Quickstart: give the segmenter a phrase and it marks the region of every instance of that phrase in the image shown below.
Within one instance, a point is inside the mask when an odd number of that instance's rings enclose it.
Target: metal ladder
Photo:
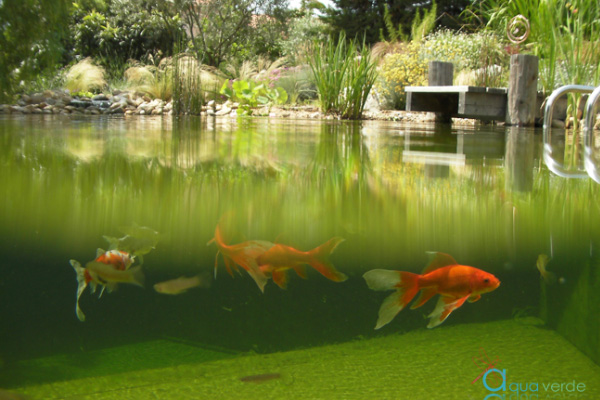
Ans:
[[[600,87],[577,85],[566,85],[556,89],[548,98],[544,110],[543,137],[544,151],[543,153],[544,161],[550,170],[557,175],[566,178],[591,178],[600,184],[600,173],[593,159],[593,127],[595,119],[594,107],[596,102],[600,96]],[[553,111],[556,100],[563,95],[570,92],[585,93],[591,93],[586,103],[584,111],[584,124],[583,129],[584,141],[584,169],[580,169],[576,171],[570,171],[561,163],[555,160],[552,155],[551,136],[551,127]]]

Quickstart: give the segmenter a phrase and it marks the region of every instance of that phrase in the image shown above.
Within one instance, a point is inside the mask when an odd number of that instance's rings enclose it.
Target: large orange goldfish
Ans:
[[[254,280],[263,293],[267,280],[267,278],[264,272],[260,270],[256,260],[258,256],[264,253],[275,245],[270,242],[257,240],[231,245],[227,245],[224,240],[219,226],[217,225],[214,238],[210,240],[207,244],[215,243],[218,249],[215,261],[214,273],[216,277],[219,253],[223,256],[227,272],[233,277],[233,271],[239,272],[238,266],[243,267]]]
[[[334,237],[317,248],[304,252],[282,244],[277,244],[258,256],[256,260],[261,271],[267,275],[272,277],[273,281],[282,289],[286,289],[288,280],[287,273],[287,269],[294,269],[299,276],[305,279],[307,274],[304,268],[305,264],[309,265],[327,278],[336,282],[341,282],[346,280],[347,276],[337,270],[329,260],[329,256],[344,239],[338,237]]]
[[[129,269],[135,258],[126,252],[118,250],[113,250],[105,251],[98,248],[95,260],[88,262],[84,268],[78,261],[73,259],[69,261],[76,273],[78,284],[76,296],[76,315],[80,321],[85,321],[85,316],[79,306],[79,299],[82,293],[89,284],[93,293],[95,292],[98,285],[103,286],[99,296],[101,296],[105,288],[111,291],[115,289],[118,283],[131,283],[143,287],[144,277],[140,266]]]
[[[375,330],[387,324],[413,299],[417,292],[421,291],[419,298],[410,308],[414,309],[420,307],[435,295],[441,294],[433,312],[427,316],[431,319],[427,327],[432,328],[442,323],[449,315],[453,311],[463,305],[465,301],[474,302],[480,299],[481,294],[495,290],[501,283],[494,275],[473,267],[460,265],[447,253],[432,253],[433,259],[423,271],[421,275],[409,272],[378,269],[369,271],[363,275],[369,287],[374,290],[397,290],[385,299],[379,310],[378,318]]]

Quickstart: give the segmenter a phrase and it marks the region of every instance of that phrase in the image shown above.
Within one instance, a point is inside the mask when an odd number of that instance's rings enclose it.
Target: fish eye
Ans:
[[[484,278],[483,282],[484,280],[484,283],[488,283],[489,281],[489,279],[488,278]]]

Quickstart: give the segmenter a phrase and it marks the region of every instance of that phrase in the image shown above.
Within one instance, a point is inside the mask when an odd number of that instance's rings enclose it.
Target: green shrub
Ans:
[[[385,55],[379,66],[379,77],[375,84],[375,89],[380,98],[384,108],[401,109],[405,109],[406,97],[404,90],[405,86],[423,86],[427,84],[427,63],[420,57],[419,52],[421,45],[414,41],[403,46],[400,52]]]
[[[234,81],[226,81],[219,92],[231,100],[240,104],[237,110],[238,115],[251,115],[252,109],[260,105],[281,104],[285,103],[288,98],[286,91],[280,87],[270,88],[267,84],[254,81],[238,80]]]

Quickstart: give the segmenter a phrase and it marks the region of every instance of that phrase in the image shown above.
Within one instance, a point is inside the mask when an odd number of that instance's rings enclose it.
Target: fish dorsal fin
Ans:
[[[96,258],[97,258],[101,255],[105,253],[105,250],[100,248],[98,248],[96,252]]]
[[[439,252],[427,252],[430,258],[430,262],[424,269],[421,274],[425,274],[440,268],[451,265],[456,265],[458,264],[454,258],[448,254]]]

